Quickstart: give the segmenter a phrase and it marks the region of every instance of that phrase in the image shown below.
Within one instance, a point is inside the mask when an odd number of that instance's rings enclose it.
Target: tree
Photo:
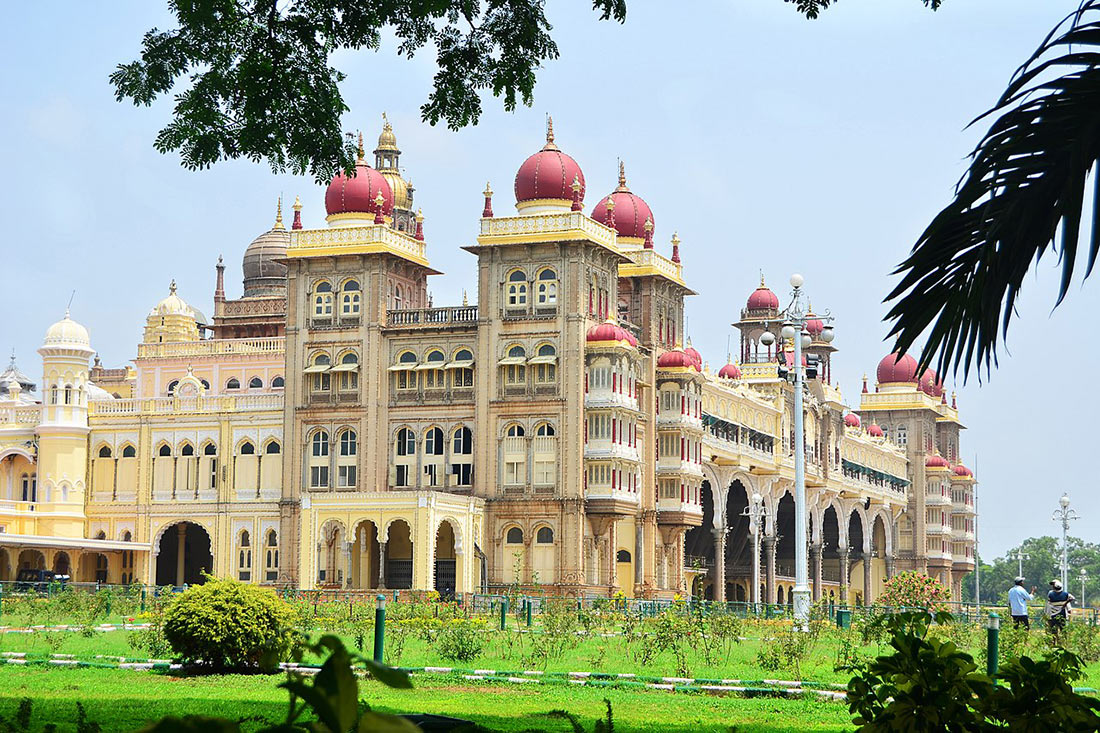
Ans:
[[[165,94],[174,93],[173,119],[158,133],[153,146],[161,153],[179,151],[184,167],[198,170],[228,159],[266,160],[275,172],[309,173],[324,184],[340,169],[352,173],[357,150],[341,129],[341,115],[348,110],[339,88],[345,75],[331,65],[331,54],[341,50],[379,49],[385,29],[398,38],[397,54],[409,58],[430,43],[434,46],[438,68],[428,100],[421,108],[422,118],[433,125],[443,121],[454,130],[477,122],[482,112],[481,95],[486,90],[503,99],[505,110],[532,103],[537,70],[560,55],[544,10],[544,0],[254,0],[168,0],[179,27],[165,32],[155,28],[145,34],[139,59],[119,66],[109,77],[117,100],[148,106]],[[591,0],[600,20],[626,21],[626,0]],[[816,18],[836,0],[785,0],[809,18]],[[943,0],[920,0],[935,10]]]
[[[1083,0],[1078,10],[1066,17],[1017,71],[997,103],[971,124],[999,114],[971,155],[971,161],[950,202],[923,231],[912,252],[896,271],[903,278],[886,299],[895,302],[888,314],[898,353],[903,353],[927,330],[928,338],[920,358],[922,368],[935,359],[941,376],[950,371],[968,376],[971,367],[988,372],[996,364],[998,339],[1005,337],[1024,278],[1049,250],[1057,251],[1061,266],[1061,281],[1056,306],[1062,302],[1078,264],[1078,250],[1087,179],[1100,159],[1100,0]],[[1091,274],[1100,246],[1100,205],[1093,205],[1085,278]],[[1093,197],[1100,203],[1100,175],[1093,175]]]
[[[1040,594],[1047,590],[1049,581],[1060,577],[1061,539],[1049,536],[1026,539],[1019,545],[1008,550],[1004,556],[996,558],[991,564],[981,563],[980,572],[981,602],[1007,605],[1007,593],[1019,571],[1016,555],[1021,551],[1029,557],[1023,561],[1023,574],[1026,588],[1036,585]],[[1088,577],[1085,600],[1093,605],[1100,595],[1093,597],[1093,593],[1100,593],[1100,544],[1089,543],[1072,536],[1068,538],[1069,591],[1080,597],[1079,571],[1084,567]],[[974,574],[970,573],[964,578],[962,595],[964,600],[974,599]]]

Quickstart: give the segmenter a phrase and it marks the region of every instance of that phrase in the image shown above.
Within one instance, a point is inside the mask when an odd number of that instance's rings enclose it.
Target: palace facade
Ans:
[[[388,121],[369,165],[361,142],[355,176],[337,175],[325,192],[327,227],[304,229],[298,200],[288,229],[281,216],[243,252],[243,295],[228,300],[219,258],[211,319],[181,298],[174,284],[148,315],[132,366],[105,369],[95,358],[89,332],[66,314],[43,339],[39,385],[12,365],[0,377],[0,581],[27,567],[50,569],[90,583],[200,583],[203,571],[261,584],[358,589],[433,589],[455,594],[534,585],[554,594],[662,597],[688,593],[717,600],[749,600],[752,557],[760,557],[761,599],[787,603],[793,584],[794,540],[792,387],[779,372],[794,359],[779,334],[784,322],[780,300],[762,281],[738,316],[739,355],[713,373],[683,334],[684,298],[690,295],[675,233],[667,257],[655,243],[656,217],[619,170],[618,185],[585,213],[585,175],[548,132],[544,146],[525,161],[515,177],[515,215],[496,215],[488,185],[475,243],[465,247],[478,261],[476,302],[437,308],[428,297],[429,262],[423,224]],[[945,581],[956,596],[974,561],[974,477],[959,461],[960,417],[933,371],[918,374],[915,359],[888,355],[878,366],[874,389],[865,382],[858,410],[847,408],[830,370],[836,351],[813,316],[805,327],[819,373],[806,385],[805,448],[813,597],[853,602],[872,601],[886,578],[903,569],[920,569]],[[758,533],[752,531],[747,507],[756,494],[764,509]]]

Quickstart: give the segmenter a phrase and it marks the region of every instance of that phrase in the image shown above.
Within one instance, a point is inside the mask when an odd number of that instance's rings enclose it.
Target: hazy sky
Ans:
[[[436,305],[456,304],[473,281],[475,258],[458,248],[474,241],[486,179],[493,184],[497,214],[511,211],[513,177],[519,164],[542,145],[544,116],[552,113],[559,146],[578,160],[588,179],[587,209],[615,185],[616,158],[624,158],[630,185],[654,210],[658,247],[668,254],[671,233],[680,233],[687,281],[700,295],[688,300],[689,334],[714,370],[724,362],[731,325],[762,272],[783,297],[790,272],[802,272],[814,307],[837,317],[835,374],[851,404],[857,405],[861,380],[886,352],[883,297],[891,288],[890,272],[949,196],[978,133],[962,129],[997,97],[1014,70],[1077,0],[949,0],[934,14],[916,0],[843,0],[815,23],[778,0],[676,3],[630,0],[627,24],[598,23],[586,3],[557,0],[548,6],[562,58],[541,70],[533,107],[506,114],[498,100],[487,98],[480,126],[456,133],[418,121],[435,66],[430,52],[404,62],[391,44],[379,53],[341,54],[335,64],[346,73],[347,130],[362,129],[372,148],[385,110],[392,121],[425,223],[430,259],[444,274],[429,281]],[[0,269],[0,347],[15,348],[22,368],[39,380],[37,349],[46,326],[61,316],[74,288],[73,317],[88,326],[105,365],[117,366],[134,357],[145,316],[176,278],[181,296],[203,312],[211,312],[215,260],[225,255],[230,298],[240,295],[240,257],[249,242],[272,224],[276,197],[301,195],[307,227],[323,224],[323,191],[306,178],[272,175],[266,166],[236,161],[193,173],[152,149],[154,134],[168,120],[168,104],[140,109],[116,103],[106,79],[117,63],[133,59],[146,29],[172,26],[160,0],[108,3],[15,3],[6,8],[0,35],[1,142],[5,175],[2,209],[7,232]],[[1100,282],[1074,289],[1063,306],[1051,315],[1058,274],[1052,257],[1025,288],[1002,365],[987,384],[958,385],[964,459],[978,474],[981,553],[990,558],[1028,536],[1057,532],[1050,515],[1064,489],[1084,518],[1073,529],[1088,541],[1099,541],[1100,501],[1090,479],[1095,438],[1074,425],[1088,409],[1098,351],[1079,315],[1099,310]]]

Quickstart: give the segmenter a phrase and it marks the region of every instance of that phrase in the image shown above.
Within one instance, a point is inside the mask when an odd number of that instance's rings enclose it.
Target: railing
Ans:
[[[0,408],[0,424],[7,425],[37,425],[40,420],[40,406],[31,406],[29,407],[8,407]]]
[[[205,413],[221,413],[283,410],[284,396],[280,393],[266,393],[245,395],[206,397],[182,397],[119,399],[89,402],[89,415],[108,416],[156,414]]]
[[[493,244],[495,238],[522,235],[551,235],[558,241],[567,240],[588,239],[618,252],[615,230],[597,222],[579,211],[566,211],[564,212],[548,212],[525,215],[481,219],[479,244]]]
[[[455,324],[476,324],[478,317],[478,305],[470,306],[446,307],[421,309],[396,309],[387,311],[387,327],[428,327]]]
[[[639,249],[626,252],[627,256],[631,258],[632,263],[620,265],[619,271],[622,276],[630,276],[636,274],[646,274],[645,271],[651,271],[678,282],[682,282],[682,265],[667,258],[652,249]]]
[[[277,355],[285,352],[285,337],[271,337],[267,338],[237,339],[215,339],[184,342],[138,344],[138,358],[152,358],[192,356],[244,355],[265,354]]]
[[[380,248],[426,265],[425,243],[410,236],[383,225],[364,225],[360,226],[336,227],[321,229],[304,229],[291,232],[291,241],[287,251],[288,258],[310,256],[309,249],[334,250],[355,250],[369,248],[373,251]]]

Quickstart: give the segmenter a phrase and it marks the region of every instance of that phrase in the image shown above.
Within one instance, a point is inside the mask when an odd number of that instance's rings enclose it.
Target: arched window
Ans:
[[[320,430],[312,435],[311,444],[311,454],[315,457],[324,457],[329,455],[329,441],[327,432]]]
[[[23,474],[21,478],[21,491],[22,501],[27,502],[37,502],[37,496],[36,474]]]
[[[618,550],[616,556],[616,561],[620,563],[627,563],[631,562],[631,553],[626,550]]]
[[[193,446],[189,443],[185,443],[182,447],[180,451],[180,455],[183,456],[190,457],[195,455],[195,450]]]
[[[59,403],[58,402],[59,390],[57,386],[53,386],[50,391],[50,403],[55,405]]]
[[[417,387],[417,374],[415,370],[417,366],[418,359],[416,354],[411,351],[404,351],[398,357],[397,364],[390,369],[396,371],[396,388],[399,390],[415,390]]]
[[[234,377],[229,379],[226,383],[226,390],[235,390],[240,389],[240,380]]]
[[[432,427],[425,432],[424,443],[424,451],[425,455],[443,455],[444,450],[443,439],[443,431],[438,427]]]
[[[311,488],[327,488],[329,484],[329,466],[328,462],[329,450],[329,437],[327,431],[319,430],[312,435],[310,442],[310,452],[309,463]]]
[[[249,389],[261,389],[263,386],[263,382],[261,378],[257,376],[250,379],[249,384]]]
[[[158,455],[162,457],[170,456],[172,455],[170,445],[164,444],[159,447]]]
[[[341,356],[339,365],[333,367],[333,371],[339,373],[338,382],[338,388],[342,393],[356,392],[358,389],[358,374],[359,364],[358,355],[354,352],[347,352]]]
[[[327,321],[332,315],[333,296],[331,283],[327,281],[320,281],[314,285],[314,294],[313,303],[314,305],[313,316],[315,320]]]
[[[179,380],[174,380],[168,383],[167,391],[168,395],[173,395],[175,392],[179,384]]]
[[[512,527],[506,531],[505,542],[508,544],[523,544],[523,531],[518,527]]]
[[[456,429],[453,434],[452,441],[452,455],[472,455],[472,431],[467,427],[463,426]]]
[[[330,373],[331,365],[331,361],[329,355],[322,352],[314,355],[310,365],[305,369],[305,373],[311,377],[311,388],[314,393],[320,393],[329,392],[331,385],[331,377]]]
[[[206,456],[217,456],[217,450],[216,446],[213,442],[209,442],[204,445],[203,450],[203,454]]]
[[[277,376],[272,379],[271,387],[280,389],[284,388],[284,378],[281,376]]]
[[[527,306],[528,286],[526,274],[521,270],[513,270],[508,276],[506,288],[505,303],[507,309],[523,309]]]
[[[264,453],[270,455],[280,454],[281,450],[281,446],[279,442],[275,440],[272,440],[265,444],[264,449]]]
[[[554,540],[554,535],[553,530],[549,527],[544,526],[544,527],[539,528],[536,534],[536,543],[541,544],[552,544]]]
[[[240,444],[239,451],[239,455],[255,455],[255,447],[251,441],[247,441],[247,440]]]
[[[361,300],[360,286],[357,280],[351,279],[344,282],[342,287],[341,302],[341,318],[357,318],[360,312]]]
[[[134,446],[127,444],[129,445],[124,446],[122,453],[122,458],[132,458],[136,457],[136,450]]]
[[[277,533],[273,528],[267,531],[265,546],[265,582],[272,582],[277,580],[278,570],[278,548]]]
[[[445,386],[444,378],[445,374],[444,368],[446,359],[444,354],[441,350],[433,349],[427,355],[425,362],[422,368],[424,372],[424,385],[425,389],[443,389]]]
[[[472,352],[468,349],[463,348],[455,352],[453,360],[447,367],[452,372],[452,386],[455,388],[473,387],[473,366],[474,362]]]
[[[401,428],[396,432],[395,445],[396,460],[391,477],[393,485],[399,487],[407,487],[413,485],[415,462],[412,458],[416,453],[416,436],[410,428]]]
[[[543,384],[548,384],[556,382],[556,365],[557,361],[556,348],[551,344],[542,344],[537,348],[536,356],[531,359],[529,363],[534,365],[535,377],[536,383]]]
[[[506,435],[509,437],[521,437],[525,435],[525,431],[522,425],[516,424],[510,424],[506,430]]]
[[[404,301],[402,293],[402,287],[399,283],[395,286],[394,309],[402,309],[404,306]]]
[[[201,378],[200,383],[202,385],[203,389],[208,391],[210,388],[210,384],[206,379],[202,379]]]
[[[397,433],[395,447],[398,456],[413,456],[416,452],[416,441],[414,433],[409,428],[401,428]]]
[[[357,433],[353,430],[347,429],[340,433],[339,440],[339,449],[337,463],[338,487],[345,488],[356,486]]]
[[[555,430],[554,426],[546,422],[542,422],[536,428],[536,435],[542,437],[555,436]]]
[[[238,579],[246,582],[251,580],[252,552],[250,541],[250,536],[248,530],[242,530],[239,536],[238,543]]]
[[[526,352],[523,346],[517,344],[510,347],[505,358],[500,362],[504,368],[506,386],[521,386],[526,384]]]
[[[105,445],[100,448],[98,453],[98,457],[103,458],[112,458],[112,453],[111,448]]]
[[[544,268],[537,273],[536,296],[536,304],[540,306],[553,305],[557,304],[558,279],[556,271],[551,268]]]
[[[72,385],[66,385],[64,389],[64,404],[68,405],[72,404]]]

